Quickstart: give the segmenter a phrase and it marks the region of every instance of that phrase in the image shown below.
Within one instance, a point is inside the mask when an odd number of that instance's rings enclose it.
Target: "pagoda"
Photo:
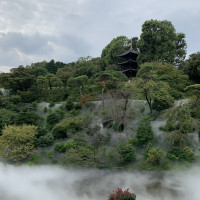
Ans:
[[[121,72],[123,73],[129,78],[135,77],[139,68],[137,64],[137,61],[136,60],[138,55],[138,51],[137,51],[132,48],[129,51],[125,52],[120,55],[119,56],[119,57],[124,59],[124,61],[120,63],[118,63],[121,67]]]

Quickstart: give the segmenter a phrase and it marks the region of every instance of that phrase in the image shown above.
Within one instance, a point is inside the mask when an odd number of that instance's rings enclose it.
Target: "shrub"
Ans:
[[[137,129],[137,139],[139,144],[147,144],[148,142],[152,141],[154,137],[154,133],[151,127],[151,125],[149,119],[148,119],[145,117],[144,119],[143,117]]]
[[[53,125],[57,123],[58,123],[61,118],[59,114],[55,113],[50,113],[47,117],[47,123],[51,125]]]
[[[122,143],[118,145],[117,148],[118,153],[120,154],[121,160],[123,163],[127,163],[132,161],[135,160],[136,156],[136,154],[135,150],[131,144]]]
[[[38,138],[47,134],[47,130],[43,128],[40,128],[40,127],[36,130],[38,131],[37,138]]]
[[[195,155],[189,147],[186,147],[183,149],[177,147],[173,147],[172,149],[168,151],[167,157],[172,160],[185,160],[189,162],[191,162],[195,160]]]
[[[56,139],[64,138],[68,136],[71,132],[73,134],[81,130],[85,127],[88,127],[91,118],[88,116],[76,116],[74,117],[70,117],[63,120],[58,124],[56,126],[54,130],[53,129],[53,134]]]
[[[159,98],[155,98],[152,104],[153,111],[154,110],[155,110],[159,112],[161,112],[161,111],[169,108],[173,106],[174,100],[170,95],[166,95],[164,96],[159,96]]]
[[[43,136],[42,136],[37,139],[37,146],[42,147],[46,147],[52,145],[54,142],[54,136],[53,138],[52,134],[47,134]]]
[[[155,169],[162,169],[166,170],[169,169],[169,165],[167,161],[166,156],[164,151],[158,147],[152,147],[151,143],[149,143],[147,147],[147,149],[144,156],[145,160],[139,163],[139,168],[142,169],[150,170]]]
[[[74,107],[73,101],[71,99],[67,99],[67,100],[65,104],[65,108],[69,111],[73,109]]]
[[[59,143],[55,144],[54,149],[55,152],[62,153],[66,152],[67,148],[64,142]]]
[[[50,102],[49,107],[54,107],[55,106],[55,102]]]
[[[135,200],[136,198],[136,194],[134,193],[130,193],[129,190],[130,189],[128,189],[124,191],[120,188],[119,188],[115,191],[113,191],[113,193],[109,195],[108,200]]]
[[[48,110],[48,108],[46,107],[44,107],[43,111],[45,114]]]

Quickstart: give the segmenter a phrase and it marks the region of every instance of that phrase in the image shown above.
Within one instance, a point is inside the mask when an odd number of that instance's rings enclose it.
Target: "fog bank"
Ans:
[[[185,172],[178,172],[169,174],[165,173],[165,175],[156,173],[126,172],[112,172],[108,170],[81,170],[67,169],[59,167],[45,166],[17,166],[5,165],[0,163],[0,200],[80,200],[107,200],[108,194],[118,187],[125,189],[130,188],[131,192],[135,192],[137,196],[136,200],[174,200],[178,199],[183,200],[195,200],[199,199],[200,193],[199,187],[200,183],[200,169],[196,168],[191,169]]]

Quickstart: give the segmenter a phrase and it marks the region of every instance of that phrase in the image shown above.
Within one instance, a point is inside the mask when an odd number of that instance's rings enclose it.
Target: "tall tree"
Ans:
[[[176,31],[174,27],[171,22],[166,20],[162,21],[154,20],[147,20],[142,26],[142,33],[138,42],[137,41],[137,46],[139,50],[138,62],[141,63],[154,61],[165,62],[178,65],[182,60],[184,60],[186,53],[186,48],[185,35],[182,33],[176,33]]]

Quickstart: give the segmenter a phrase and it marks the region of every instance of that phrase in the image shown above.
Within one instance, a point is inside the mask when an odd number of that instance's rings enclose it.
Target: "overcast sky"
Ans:
[[[75,61],[80,57],[84,57],[89,55],[93,57],[97,57],[101,55],[102,49],[114,38],[121,35],[124,35],[130,38],[135,36],[139,37],[141,33],[141,27],[144,22],[151,19],[164,20],[170,20],[175,27],[177,32],[182,32],[186,34],[186,39],[188,47],[187,50],[188,55],[195,52],[200,51],[200,0],[0,0],[0,71],[9,71],[10,68],[22,65],[28,65],[32,63],[45,60],[50,61],[52,58],[56,61],[61,61],[66,63]]]

